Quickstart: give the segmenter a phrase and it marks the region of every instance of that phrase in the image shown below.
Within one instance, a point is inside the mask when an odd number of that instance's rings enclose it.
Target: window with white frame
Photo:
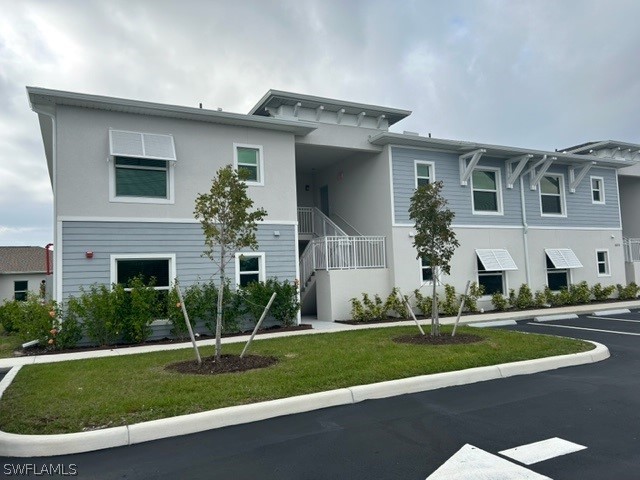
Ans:
[[[175,147],[173,136],[164,134],[154,134],[114,130],[109,130],[110,153],[112,160],[109,173],[110,189],[110,201],[115,202],[146,203],[173,203],[173,177],[171,165],[176,161]]]
[[[236,286],[243,287],[253,282],[264,282],[266,277],[265,274],[265,253],[237,253],[235,259]]]
[[[234,144],[234,166],[239,173],[245,176],[243,178],[248,185],[264,185],[264,168],[263,151],[262,146],[239,144]]]
[[[597,272],[598,276],[610,276],[609,255],[608,250],[597,250],[596,252]]]
[[[571,278],[570,273],[571,269],[584,267],[571,248],[554,248],[552,249],[545,249],[546,266],[547,276],[547,285],[552,291],[556,291],[569,287]]]
[[[478,278],[478,285],[484,287],[484,295],[490,296],[496,293],[505,294],[504,270],[495,271],[487,270],[479,258],[477,258]]]
[[[554,291],[558,291],[562,289],[567,289],[570,283],[569,276],[569,268],[557,268],[551,261],[547,255],[546,257],[547,283],[550,290]]]
[[[592,203],[595,204],[605,204],[604,178],[600,177],[591,177],[591,181]]]
[[[120,254],[122,255],[111,255],[111,284],[116,283],[125,287],[125,291],[130,291],[130,286],[133,279],[140,278],[144,285],[153,287],[159,294],[158,304],[161,305],[160,311],[160,315],[163,316],[167,313],[162,307],[166,306],[166,299],[171,286],[171,282],[175,275],[175,254]]]
[[[471,177],[472,205],[474,214],[502,214],[501,182],[499,169],[477,168],[473,170]]]
[[[540,195],[541,215],[558,216],[566,216],[564,193],[564,176],[557,174],[550,174],[543,176],[540,182]]]
[[[14,300],[19,301],[26,301],[28,294],[28,281],[14,281]]]
[[[421,279],[423,283],[432,283],[434,280],[434,275],[433,268],[431,267],[429,259],[423,256],[420,260]]]
[[[423,185],[427,185],[434,181],[434,165],[432,162],[428,162],[416,160],[415,163],[415,187],[417,188]]]

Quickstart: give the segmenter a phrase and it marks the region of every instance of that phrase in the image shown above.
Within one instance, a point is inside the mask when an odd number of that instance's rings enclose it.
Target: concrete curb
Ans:
[[[626,308],[622,309],[615,309],[598,311],[594,311],[591,315],[598,316],[606,316],[613,315],[630,313],[630,310]]]
[[[579,318],[577,314],[560,314],[556,315],[538,316],[537,316],[533,318],[534,322],[543,322],[563,320],[571,319],[575,319]]]
[[[357,386],[257,403],[231,407],[129,425],[79,433],[48,435],[24,435],[0,432],[0,456],[21,457],[35,457],[71,454],[129,445],[160,439],[195,433],[203,431],[337,406],[357,403],[366,400],[377,399],[514,376],[541,372],[565,367],[598,362],[611,356],[607,347],[596,342],[588,342],[595,345],[595,349],[585,352],[469,369]],[[0,397],[22,367],[18,366],[11,369],[0,383]]]

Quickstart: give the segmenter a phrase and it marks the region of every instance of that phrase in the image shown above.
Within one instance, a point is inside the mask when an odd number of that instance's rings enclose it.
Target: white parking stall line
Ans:
[[[535,325],[543,327],[547,327],[560,328],[580,330],[607,333],[623,335],[640,336],[640,333],[636,333],[615,331],[610,330],[598,329],[583,327],[568,326],[564,325],[546,324],[541,324],[532,322],[528,322],[527,325]]]
[[[549,439],[497,452],[503,455],[526,465],[529,465],[582,450],[586,449],[587,447],[556,437]]]
[[[635,323],[640,323],[640,320],[624,319],[615,318],[611,317],[593,316],[587,316],[587,318],[594,319],[610,320],[617,321]]]

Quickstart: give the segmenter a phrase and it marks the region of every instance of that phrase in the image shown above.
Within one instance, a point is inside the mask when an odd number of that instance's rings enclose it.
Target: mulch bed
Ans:
[[[425,345],[439,345],[466,344],[475,343],[483,340],[483,338],[472,334],[456,334],[453,338],[450,334],[445,334],[438,336],[432,336],[429,334],[424,335],[418,334],[412,334],[410,335],[406,335],[393,338],[393,342],[399,343]]]
[[[119,344],[104,346],[94,346],[78,347],[62,350],[53,350],[40,346],[31,347],[25,350],[18,350],[14,352],[14,356],[52,355],[63,353],[68,353],[92,351],[121,349],[140,346],[155,345],[169,345],[183,343],[191,343],[190,339],[178,339],[162,338],[164,339],[146,341],[138,344]],[[284,327],[276,325],[258,330],[257,335],[312,329],[312,325],[308,324],[300,324],[302,325]],[[222,334],[222,338],[241,336],[251,334],[252,330],[227,334]],[[196,337],[196,341],[214,338],[216,336],[210,335],[202,334]]]
[[[196,361],[192,360],[179,362],[168,365],[165,369],[170,371],[187,374],[213,375],[225,373],[241,372],[256,369],[268,367],[278,362],[277,357],[271,357],[255,355],[246,355],[243,359],[238,355],[223,354],[218,362],[215,361],[215,356],[207,357],[202,359],[202,364],[198,365]]]

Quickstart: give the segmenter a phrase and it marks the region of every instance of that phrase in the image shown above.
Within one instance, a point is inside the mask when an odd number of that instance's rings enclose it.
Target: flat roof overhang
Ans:
[[[434,138],[387,132],[383,132],[369,137],[369,143],[381,146],[388,145],[411,146],[451,152],[461,155],[483,149],[486,156],[508,160],[521,155],[532,155],[536,157],[556,157],[555,164],[572,164],[593,162],[597,165],[615,168],[625,168],[638,162],[597,156],[593,155],[530,149],[515,147]]]
[[[338,112],[340,110],[344,109],[344,113],[357,115],[364,111],[367,116],[376,117],[384,115],[390,126],[394,124],[410,115],[412,111],[360,103],[309,95],[295,93],[277,90],[269,90],[250,111],[248,115],[261,116],[265,116],[269,114],[264,110],[268,107],[273,109],[283,105],[294,107],[297,103],[302,103],[302,107],[314,109],[323,106],[326,111]]]
[[[227,125],[250,127],[291,133],[295,135],[306,135],[317,128],[314,123],[296,120],[286,120],[190,107],[95,95],[47,89],[27,86],[27,92],[31,108],[35,111],[40,107],[49,108],[56,105],[60,105],[155,116],[199,121]]]

